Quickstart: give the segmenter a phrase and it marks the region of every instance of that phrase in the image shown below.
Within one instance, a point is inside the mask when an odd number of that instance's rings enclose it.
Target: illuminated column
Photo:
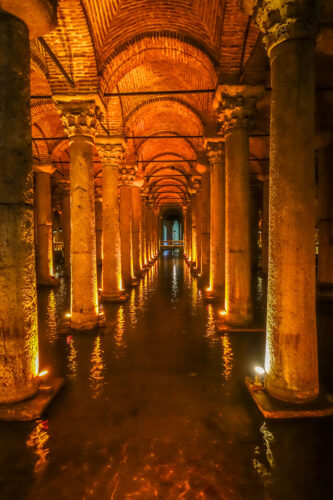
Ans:
[[[128,288],[133,282],[133,271],[132,248],[132,196],[131,189],[134,173],[135,175],[134,169],[128,169],[123,166],[120,171],[121,172],[120,197],[120,225],[121,247],[121,259],[122,279],[123,287]]]
[[[315,218],[314,133],[314,75],[313,66],[314,38],[318,24],[311,16],[315,16],[317,3],[290,0],[286,9],[283,2],[260,1],[255,10],[256,22],[264,33],[264,39],[270,60],[272,89],[271,98],[271,133],[269,199],[269,242],[268,299],[266,351],[266,370],[265,387],[271,396],[283,400],[301,403],[315,399],[318,394],[318,370],[315,298],[315,257],[314,240]]]
[[[102,265],[102,198],[100,193],[96,191],[95,202],[95,217],[96,239],[96,256],[97,266]]]
[[[207,296],[216,297],[224,303],[225,275],[225,172],[224,143],[221,141],[213,142],[208,139],[207,148],[207,153],[210,161],[211,169],[210,177],[211,182],[210,229],[210,285]]]
[[[192,260],[192,216],[191,212],[192,212],[191,204],[190,203],[187,207],[186,216],[186,227],[187,235],[186,233],[187,247],[187,254],[189,262],[193,261]]]
[[[19,19],[20,3],[12,6],[8,3],[8,8],[13,8],[13,15],[0,11],[0,107],[1,111],[0,126],[0,264],[1,272],[0,291],[0,403],[11,403],[31,397],[37,392],[38,358],[37,304],[34,236],[33,181],[30,111],[30,70],[29,30],[26,24]],[[40,5],[40,19],[36,14],[33,4],[29,16],[38,17],[39,25],[34,27],[41,32],[30,32],[34,36],[40,36],[51,27],[46,18],[42,18],[46,4],[51,9],[51,4],[45,1],[45,5]]]
[[[262,172],[259,177],[262,182],[262,271],[267,274],[268,270],[268,232],[269,210],[269,182],[268,167],[262,168]]]
[[[70,327],[77,330],[90,330],[98,325],[98,303],[97,280],[95,219],[94,194],[93,156],[93,147],[97,124],[97,109],[94,101],[85,101],[73,100],[66,102],[58,102],[59,110],[66,132],[69,136],[70,152],[70,188],[71,210],[71,316]]]
[[[145,196],[143,192],[141,192],[141,212],[142,224],[141,245],[142,251],[143,267],[147,266],[148,262],[147,247],[146,223],[146,213]]]
[[[182,210],[183,218],[183,236],[184,248],[184,252],[185,256],[188,256],[188,252],[187,233],[187,206],[183,206]]]
[[[133,252],[133,268],[134,276],[140,276],[142,267],[141,250],[141,245],[142,237],[141,233],[142,227],[141,210],[140,188],[134,185],[131,187],[132,203],[132,230]]]
[[[320,292],[323,297],[333,299],[333,202],[332,198],[333,188],[333,170],[332,166],[333,158],[333,147],[318,151],[318,193],[319,197],[318,210],[319,243],[318,266],[318,283],[320,287]]]
[[[262,92],[262,88],[253,86],[219,86],[215,97],[218,108],[218,119],[223,124],[221,128],[225,137],[225,213],[226,219],[225,242],[225,304],[226,314],[225,319],[228,324],[239,326],[249,324],[252,320],[251,274],[250,207],[249,162],[249,135],[250,121],[255,108],[256,99]]]
[[[202,247],[201,249],[202,239],[202,222],[201,199],[202,194],[201,191],[201,184],[200,180],[196,180],[196,192],[194,200],[194,205],[196,221],[196,250],[197,254],[196,263],[196,271],[201,275],[201,255]]]
[[[197,222],[196,201],[196,194],[194,193],[192,197],[191,204],[191,264],[192,264],[195,269],[197,265]]]
[[[59,281],[53,276],[53,235],[51,197],[51,185],[50,176],[55,170],[51,162],[45,163],[39,163],[34,165],[35,179],[35,199],[36,221],[36,258],[37,280],[38,284],[42,285],[51,286],[59,285]]]
[[[201,221],[201,271],[203,283],[209,285],[210,254],[210,172],[209,170],[202,176],[201,193],[201,199],[200,208],[202,220]]]
[[[61,181],[63,195],[62,200],[61,224],[63,232],[63,246],[64,258],[65,272],[67,276],[70,276],[70,240],[71,230],[70,207],[70,186],[69,181]]]
[[[123,140],[119,137],[101,137],[99,136],[96,141],[96,145],[100,158],[102,166],[102,251],[103,255],[102,278],[102,287],[101,296],[104,301],[122,301],[126,297],[122,291],[121,246],[119,211],[118,186],[119,172],[123,159]]]

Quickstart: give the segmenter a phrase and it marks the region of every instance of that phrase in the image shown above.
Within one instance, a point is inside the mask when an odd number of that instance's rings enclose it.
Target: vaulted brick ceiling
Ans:
[[[111,135],[127,136],[126,159],[128,163],[138,162],[138,175],[146,177],[148,184],[154,181],[154,187],[176,192],[167,203],[180,204],[179,188],[170,188],[169,184],[180,185],[178,181],[185,181],[185,188],[195,171],[195,160],[198,153],[202,154],[203,142],[200,138],[166,139],[131,139],[131,137],[176,135],[181,136],[195,136],[216,133],[217,123],[212,104],[212,93],[151,96],[148,92],[177,90],[214,89],[218,83],[268,83],[268,60],[262,45],[259,32],[249,16],[242,12],[239,0],[59,0],[57,28],[43,37],[73,82],[75,87],[64,77],[41,43],[36,40],[31,43],[32,71],[32,95],[40,96],[60,94],[100,93],[107,111],[104,124]],[[33,137],[63,137],[64,133],[53,99],[32,99]],[[51,153],[57,162],[58,171],[54,176],[55,181],[68,175],[68,164],[67,140],[34,142],[34,156]],[[319,61],[332,57],[331,45],[332,29],[326,25],[318,45]],[[269,105],[264,104],[256,122],[257,131],[268,132]],[[251,141],[251,153],[254,158],[267,153],[267,139],[264,150],[260,141]],[[96,179],[98,183],[100,166],[95,152]],[[141,95],[109,96],[119,92],[124,93],[137,92]],[[185,176],[171,176],[177,166]],[[160,176],[151,177],[157,164]],[[331,18],[332,14],[326,6],[325,16]],[[252,162],[253,170],[260,166]]]

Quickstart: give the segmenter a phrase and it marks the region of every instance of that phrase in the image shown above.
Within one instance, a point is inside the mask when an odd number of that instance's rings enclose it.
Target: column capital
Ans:
[[[120,185],[131,186],[133,185],[134,178],[135,180],[136,169],[135,165],[122,165],[119,170],[119,179]]]
[[[263,39],[268,55],[274,47],[289,40],[300,39],[306,39],[315,41],[319,28],[319,22],[320,0],[253,0],[253,17],[256,23],[263,34]]]
[[[235,128],[250,128],[252,124],[252,120],[256,107],[256,101],[263,93],[264,89],[262,86],[240,85],[219,85],[216,91],[213,105],[217,112],[218,120],[221,124],[221,130],[223,134],[227,134],[231,130]]]
[[[96,147],[98,151],[102,165],[103,166],[112,166],[120,168],[124,161],[124,148],[125,142],[122,137],[116,137],[98,136],[96,139]]]
[[[63,194],[70,194],[70,181],[66,179],[60,180],[58,184],[60,185],[63,192]]]
[[[217,140],[215,138],[213,139],[206,139],[205,141],[205,145],[207,150],[207,154],[209,158],[211,164],[223,162],[225,157],[225,143],[221,139]]]
[[[47,173],[51,175],[56,169],[56,168],[50,161],[42,162],[44,161],[38,162],[34,161],[33,164],[33,171],[36,173]]]
[[[57,103],[57,109],[64,126],[65,131],[69,138],[82,137],[86,137],[93,141],[99,129],[100,124],[103,120],[103,115],[99,106],[96,105],[95,99],[83,100],[73,98],[65,100],[64,96],[54,96]]]

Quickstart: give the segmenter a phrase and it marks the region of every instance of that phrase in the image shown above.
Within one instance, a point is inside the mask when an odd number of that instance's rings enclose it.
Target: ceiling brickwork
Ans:
[[[33,135],[36,139],[45,137],[47,141],[34,141],[33,146],[36,159],[48,153],[58,162],[53,182],[68,177],[69,167],[68,142],[57,110],[56,99],[59,94],[79,97],[89,94],[99,97],[103,103],[104,120],[103,125],[110,135],[126,136],[125,161],[130,164],[137,163],[139,176],[145,176],[147,186],[155,190],[175,191],[174,198],[167,202],[174,206],[184,203],[184,197],[178,194],[184,184],[186,192],[192,175],[197,175],[195,159],[204,153],[203,136],[215,135],[218,128],[216,113],[213,107],[214,92],[171,94],[167,92],[215,89],[219,83],[240,84],[261,84],[267,87],[266,95],[259,105],[254,132],[264,136],[259,140],[251,140],[250,146],[252,159],[250,168],[256,173],[263,157],[267,157],[269,142],[269,62],[258,30],[249,14],[242,11],[240,0],[60,0],[58,6],[58,25],[41,40],[31,40],[31,78]],[[333,32],[332,28],[333,10],[332,1],[325,0],[322,23],[316,51],[316,85],[328,86],[333,73]],[[331,90],[326,90],[317,97],[317,127],[325,129],[332,116],[333,100]],[[95,166],[96,182],[100,182],[100,164],[95,150]],[[178,136],[173,139],[161,139],[167,135]],[[159,175],[151,178],[158,168]],[[199,136],[195,138],[179,136]]]

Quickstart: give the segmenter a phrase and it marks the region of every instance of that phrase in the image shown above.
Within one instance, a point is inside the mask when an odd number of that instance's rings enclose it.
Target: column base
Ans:
[[[32,397],[21,402],[6,404],[0,404],[0,420],[11,421],[31,421],[40,418],[43,413],[50,404],[64,384],[64,379],[54,377],[40,384],[37,393]]]
[[[129,284],[129,287],[137,287],[138,285],[138,280],[136,278],[132,278],[132,279]]]
[[[203,296],[205,301],[210,303],[217,302],[222,302],[222,295],[218,294],[213,290],[209,289],[211,288],[205,288],[203,292]]]
[[[333,415],[333,395],[328,394],[322,390],[317,398],[313,402],[307,403],[288,403],[271,397],[264,388],[260,388],[251,377],[246,377],[245,382],[250,393],[259,410],[265,418],[272,419],[310,418],[324,417]]]
[[[225,324],[231,327],[239,327],[243,328],[250,327],[253,323],[253,317],[251,312],[243,314],[241,313],[237,313],[227,312],[227,313],[223,318],[219,318],[222,323],[222,320]]]
[[[72,330],[81,331],[85,331],[94,330],[99,327],[99,319],[97,315],[95,318],[83,320],[80,317],[80,321],[73,320],[73,318],[70,318],[69,324],[69,328]]]
[[[57,278],[53,276],[51,276],[47,278],[39,278],[36,285],[41,286],[55,287],[60,286],[60,280]]]
[[[102,291],[100,295],[103,302],[111,302],[118,303],[125,302],[128,300],[129,296],[125,292],[121,292],[118,294],[111,294],[105,293]]]

